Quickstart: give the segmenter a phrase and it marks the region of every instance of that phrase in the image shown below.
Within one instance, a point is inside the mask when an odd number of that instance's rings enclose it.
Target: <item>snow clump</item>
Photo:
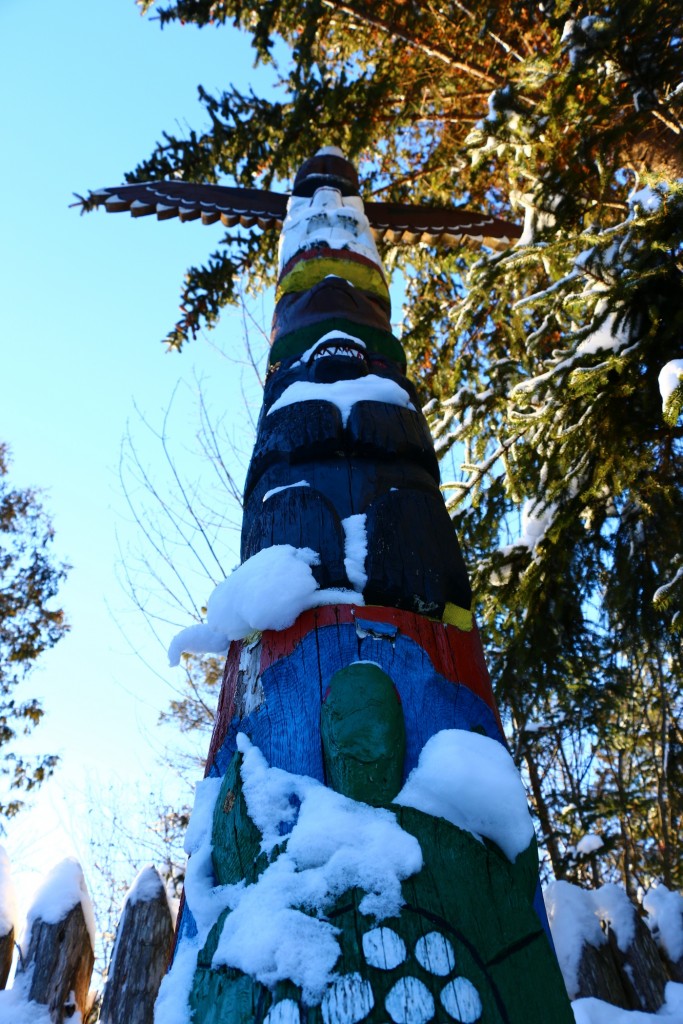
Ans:
[[[320,589],[310,567],[320,564],[320,556],[310,548],[298,548],[284,544],[263,549],[248,559],[214,589],[207,603],[206,623],[191,626],[178,633],[171,642],[168,653],[171,666],[178,665],[182,652],[226,654],[230,641],[244,638],[256,630],[282,630],[289,627],[303,611],[326,604],[364,603],[358,592],[344,589]]]
[[[176,961],[162,984],[156,1007],[155,1024],[187,1024],[188,1000],[197,955],[221,910],[229,909],[213,960],[214,966],[233,966],[268,986],[287,979],[302,988],[305,1003],[319,1005],[327,988],[338,979],[333,969],[341,953],[335,926],[321,918],[343,892],[357,887],[365,893],[359,905],[360,912],[379,920],[399,914],[402,904],[401,881],[422,869],[422,854],[418,840],[400,827],[393,812],[349,799],[312,778],[270,767],[259,749],[240,733],[236,741],[243,758],[241,773],[247,810],[262,835],[261,850],[271,856],[279,843],[284,846],[254,883],[215,886],[211,857],[212,814],[223,780],[209,777],[197,786],[196,801],[186,839],[186,850],[190,853],[185,888],[186,901],[199,929],[196,938],[184,941]]]
[[[648,923],[658,943],[664,951],[669,960],[675,963],[683,957],[683,896],[676,892],[671,891],[663,884],[659,884],[648,891],[643,900],[643,905],[648,915]]]
[[[535,836],[524,789],[518,772],[510,755],[502,744],[486,736],[464,730],[453,729],[441,731],[427,741],[417,763],[394,802],[400,805],[413,807],[426,813],[444,818],[460,828],[470,832],[478,839],[485,837],[496,843],[512,863],[528,846]]]
[[[400,385],[391,379],[370,374],[361,378],[350,380],[342,380],[330,383],[320,383],[308,381],[297,381],[287,387],[281,396],[273,403],[268,411],[268,415],[288,405],[314,400],[330,402],[338,408],[342,417],[343,425],[346,426],[353,406],[356,402],[371,401],[394,405],[415,411],[409,395]]]

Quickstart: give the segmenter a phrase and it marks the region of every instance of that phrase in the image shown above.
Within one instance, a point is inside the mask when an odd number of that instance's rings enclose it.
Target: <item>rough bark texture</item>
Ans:
[[[0,990],[6,987],[7,980],[11,966],[14,947],[14,930],[12,927],[8,933],[0,937]]]
[[[60,1024],[71,1017],[76,1009],[85,1016],[89,986],[94,960],[93,949],[80,902],[69,911],[66,917],[56,924],[49,924],[38,918],[33,922],[28,947],[20,963],[18,975],[25,974],[27,978],[27,998],[47,1007],[54,1024]]]
[[[635,936],[625,953],[620,950],[613,931],[608,932],[609,943],[615,960],[619,968],[623,986],[632,1009],[655,1013],[664,1003],[664,992],[668,978],[667,974],[650,931],[634,909]]]
[[[154,1004],[171,952],[173,937],[173,922],[161,879],[159,879],[159,892],[155,898],[126,903],[118,928],[115,948],[105,989],[100,1019],[103,1024],[153,1024]]]
[[[631,1007],[611,944],[606,941],[599,948],[589,944],[584,945],[579,965],[578,976],[578,987],[573,998],[595,997],[613,1005],[627,1009]]]

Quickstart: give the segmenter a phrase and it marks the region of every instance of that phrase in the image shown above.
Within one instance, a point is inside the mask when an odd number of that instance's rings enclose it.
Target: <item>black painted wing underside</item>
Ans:
[[[201,220],[205,225],[220,221],[226,226],[259,227],[263,229],[281,229],[286,211],[288,195],[262,190],[213,185],[163,181],[119,186],[91,192],[87,199],[82,201],[84,210],[103,205],[108,212],[129,212],[135,217],[155,214],[160,221],[178,216],[181,221]],[[455,244],[467,238],[480,241],[495,248],[504,248],[521,236],[521,226],[500,219],[461,209],[428,207],[413,205],[365,202],[365,211],[376,239],[396,243],[438,243]]]

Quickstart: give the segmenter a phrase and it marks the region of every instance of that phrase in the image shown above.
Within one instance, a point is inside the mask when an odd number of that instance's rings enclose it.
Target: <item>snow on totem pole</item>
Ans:
[[[331,147],[306,162],[297,176],[284,221],[270,360],[256,442],[245,486],[240,566],[209,599],[206,625],[182,631],[170,651],[229,650],[205,780],[200,784],[186,845],[190,857],[173,962],[157,1001],[156,1024],[425,1024],[429,1021],[494,1024],[571,1024],[573,1017],[549,938],[538,882],[537,848],[522,786],[506,747],[471,610],[471,591],[456,536],[440,492],[438,462],[401,345],[391,333],[389,291],[352,165]],[[124,209],[120,197],[107,192],[109,209]]]

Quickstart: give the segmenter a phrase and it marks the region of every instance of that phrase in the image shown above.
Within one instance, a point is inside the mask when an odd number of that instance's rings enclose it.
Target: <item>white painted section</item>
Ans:
[[[369,1014],[374,1005],[374,999],[370,982],[363,979],[357,972],[339,977],[326,992],[322,1000],[321,1009],[324,1024],[357,1024]]]
[[[364,934],[362,940],[362,945],[365,958],[368,964],[373,967],[384,970],[392,970],[406,960],[406,947],[402,939],[393,929],[386,927],[378,927]]]
[[[397,1024],[425,1024],[433,1017],[435,1008],[433,998],[426,986],[418,979],[411,977],[406,977],[399,980],[390,991],[385,1000],[385,1007],[391,1018]]]
[[[417,940],[415,951],[416,959],[425,970],[434,975],[445,976],[455,968],[456,961],[453,946],[447,938],[438,932],[433,931]]]
[[[440,995],[441,1003],[449,1014],[462,1024],[473,1024],[480,1019],[482,1011],[481,999],[474,985],[467,979],[463,977],[458,977],[446,985]]]

